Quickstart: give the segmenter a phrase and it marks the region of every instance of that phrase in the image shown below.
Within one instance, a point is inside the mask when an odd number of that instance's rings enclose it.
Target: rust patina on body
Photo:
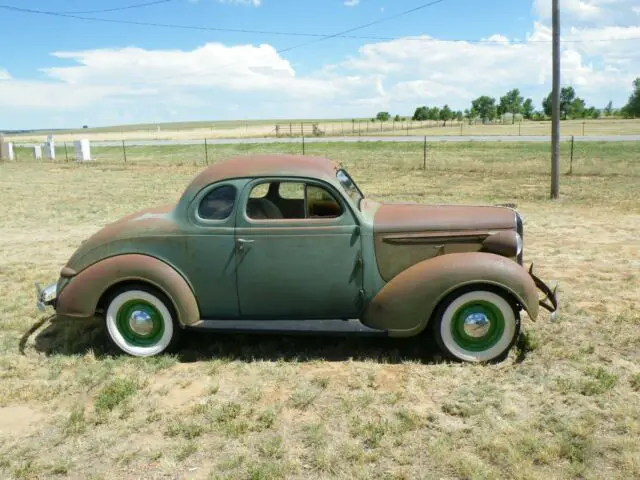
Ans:
[[[555,313],[557,305],[556,293],[523,267],[522,221],[515,209],[503,207],[400,204],[386,204],[366,199],[345,170],[333,161],[317,157],[278,155],[238,157],[209,167],[194,178],[176,204],[136,212],[108,225],[81,244],[62,270],[57,283],[39,292],[39,306],[53,305],[60,316],[82,319],[103,312],[112,338],[122,350],[135,355],[151,355],[166,349],[179,327],[217,330],[345,332],[411,337],[431,326],[441,346],[457,359],[477,361],[489,360],[508,350],[519,329],[519,311],[524,309],[533,320],[537,317],[539,303]],[[545,297],[538,300],[538,289]]]

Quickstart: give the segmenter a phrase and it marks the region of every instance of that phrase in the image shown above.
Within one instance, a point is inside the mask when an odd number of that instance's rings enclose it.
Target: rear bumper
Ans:
[[[551,320],[556,320],[557,318],[559,308],[558,299],[558,285],[556,284],[553,290],[548,286],[539,278],[533,273],[533,265],[532,263],[529,269],[529,274],[533,280],[537,288],[543,293],[544,297],[539,300],[539,305],[549,311]]]

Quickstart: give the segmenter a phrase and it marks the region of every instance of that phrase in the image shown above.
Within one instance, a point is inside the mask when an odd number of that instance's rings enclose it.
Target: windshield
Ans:
[[[349,175],[345,170],[342,169],[337,172],[337,178],[341,185],[348,195],[357,206],[358,209],[360,209],[360,202],[364,197],[364,196],[358,187]]]

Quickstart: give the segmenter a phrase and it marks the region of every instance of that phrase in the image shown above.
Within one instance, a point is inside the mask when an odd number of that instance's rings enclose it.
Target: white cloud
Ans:
[[[360,2],[360,0],[345,0],[344,3],[344,5],[348,7],[352,7],[357,6]]]
[[[522,41],[516,41],[498,31],[484,39],[494,43],[448,42],[426,35],[363,44],[358,50],[346,53],[342,60],[330,65],[313,64],[313,55],[308,55],[303,70],[293,65],[270,45],[230,45],[209,43],[190,49],[157,50],[132,47],[54,52],[56,66],[41,68],[44,80],[21,80],[0,68],[0,108],[14,125],[1,125],[5,128],[41,125],[54,127],[86,123],[93,125],[112,123],[235,118],[339,117],[370,115],[382,109],[409,115],[417,105],[448,105],[456,109],[467,108],[471,99],[481,95],[499,96],[516,86],[538,106],[551,87],[551,30],[545,17],[535,22]],[[620,11],[631,12],[629,0],[580,0],[568,13],[570,21],[564,21],[562,49],[562,84],[574,86],[590,105],[603,106],[611,98],[617,106],[627,100],[633,78],[640,76],[640,51],[635,40],[615,40],[640,36],[640,21],[633,22],[614,20]],[[589,18],[589,8],[596,8],[606,20],[594,22]],[[532,0],[535,7],[542,4],[541,0]]]
[[[563,21],[591,23],[602,25],[607,22],[620,22],[625,24],[629,22],[629,13],[637,10],[637,0],[562,0],[560,3],[560,9]],[[540,19],[548,21],[551,17],[551,0],[533,0],[533,10]]]
[[[222,3],[240,5],[251,5],[255,7],[259,7],[261,5],[262,1],[263,0],[219,0],[221,4]]]

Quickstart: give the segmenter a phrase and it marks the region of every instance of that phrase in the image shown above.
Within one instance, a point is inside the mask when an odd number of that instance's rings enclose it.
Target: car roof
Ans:
[[[222,180],[234,178],[255,177],[287,176],[316,178],[331,182],[335,182],[335,176],[340,167],[334,161],[321,157],[298,155],[249,155],[230,158],[207,168],[195,177],[187,189],[189,191],[198,191],[205,186]]]

